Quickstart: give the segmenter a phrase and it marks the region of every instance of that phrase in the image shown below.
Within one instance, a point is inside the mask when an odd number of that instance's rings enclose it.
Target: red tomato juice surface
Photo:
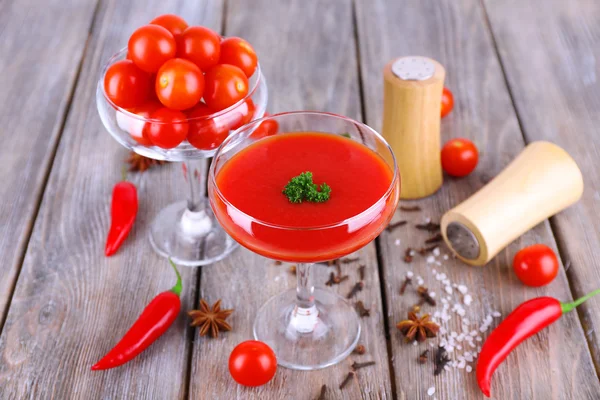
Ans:
[[[397,178],[393,188],[389,191],[394,175],[392,168],[376,153],[360,143],[338,135],[312,132],[296,132],[276,135],[259,140],[236,154],[222,166],[216,177],[216,184],[221,194],[213,196],[213,208],[218,219],[228,233],[241,244],[264,256],[280,260],[300,262],[317,262],[341,257],[359,249],[376,237],[393,216],[399,198],[399,183]],[[317,186],[326,182],[331,188],[331,197],[323,203],[291,203],[282,192],[292,178],[306,171],[313,172],[313,181]]]

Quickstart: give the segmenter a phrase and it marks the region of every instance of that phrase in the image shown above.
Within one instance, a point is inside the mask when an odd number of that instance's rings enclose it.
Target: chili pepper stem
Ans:
[[[175,271],[175,272],[177,276],[177,282],[174,287],[169,290],[174,293],[178,296],[180,296],[182,289],[182,281],[181,276],[175,264],[172,260],[173,259],[169,258],[169,262]]]
[[[121,175],[122,181],[127,181],[127,169],[125,165],[124,164],[121,171]]]
[[[578,306],[595,295],[600,294],[600,289],[597,289],[574,301],[569,303],[561,303],[561,307],[562,311],[563,314],[567,313],[571,311]]]

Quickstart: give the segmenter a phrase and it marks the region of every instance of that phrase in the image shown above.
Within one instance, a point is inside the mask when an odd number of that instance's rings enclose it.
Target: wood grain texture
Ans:
[[[483,268],[474,269],[451,259],[437,258],[441,265],[430,263],[417,254],[412,265],[402,261],[406,246],[421,247],[428,235],[415,230],[411,225],[428,217],[437,222],[443,213],[466,198],[500,172],[523,147],[523,140],[485,20],[481,4],[475,0],[447,1],[366,1],[356,0],[362,73],[364,85],[367,122],[377,129],[381,126],[382,103],[381,72],[385,63],[392,58],[408,54],[419,54],[439,60],[447,69],[446,85],[454,92],[455,110],[442,121],[442,141],[454,137],[465,137],[473,139],[481,151],[480,163],[475,172],[465,179],[448,179],[437,194],[418,203],[424,210],[420,213],[399,213],[397,219],[407,219],[412,223],[391,233],[384,232],[380,238],[384,273],[383,277],[388,313],[397,396],[402,399],[428,399],[427,389],[434,386],[436,399],[483,398],[476,385],[474,372],[468,373],[463,369],[455,369],[433,377],[433,365],[421,366],[416,361],[418,354],[429,345],[407,346],[394,326],[417,300],[417,296],[409,289],[403,297],[397,293],[408,270],[421,277],[426,285],[440,297],[448,296],[436,275],[444,272],[453,283],[466,285],[474,299],[470,306],[462,305],[471,324],[468,328],[477,330],[486,316],[496,310],[505,316],[524,300],[546,293],[563,300],[571,299],[565,273],[562,267],[556,280],[544,289],[525,288],[513,274],[510,266],[514,253],[523,246],[538,242],[555,247],[549,224],[544,222],[515,242]],[[573,312],[529,340],[516,350],[496,372],[492,389],[493,396],[500,399],[549,398],[597,398],[600,394],[600,385],[595,373],[579,320]],[[450,312],[449,330],[460,332],[459,316]],[[457,289],[452,288],[450,307],[463,300]],[[443,308],[424,306],[425,313]],[[453,358],[470,347],[454,351]],[[539,91],[549,86],[540,84],[535,88]],[[493,319],[492,328],[500,319]],[[514,23],[507,18],[505,25]]]
[[[118,253],[109,259],[103,255],[105,237],[109,224],[109,209],[112,187],[120,178],[120,171],[127,154],[103,128],[96,109],[95,90],[102,63],[124,45],[133,30],[161,13],[175,12],[185,16],[192,23],[203,23],[216,27],[220,26],[222,7],[221,2],[149,1],[126,2],[114,0],[101,3],[79,82],[27,252],[6,323],[0,339],[0,385],[3,399],[63,399],[175,399],[186,397],[190,342],[190,332],[183,314],[157,343],[125,367],[103,372],[92,372],[89,367],[105,354],[122,336],[156,294],[173,286],[175,277],[168,263],[153,252],[147,237],[150,221],[160,209],[186,193],[179,165],[172,165],[140,175],[129,175],[139,191],[140,205],[135,227]],[[193,298],[197,271],[192,269],[182,269],[184,284],[181,308],[188,309]],[[55,9],[55,15],[63,11]]]
[[[3,265],[0,270],[0,330],[22,260],[57,142],[73,91],[95,9],[96,1],[50,0],[40,7],[39,2],[31,0],[6,0],[0,6],[0,73],[5,79],[0,95],[0,120],[2,144],[0,148],[0,199],[0,253],[3,257]]]
[[[232,349],[242,341],[252,339],[252,327],[257,311],[269,298],[295,286],[295,277],[288,272],[289,265],[276,266],[274,262],[253,254],[246,250],[239,250],[225,260],[202,270],[200,296],[212,303],[221,298],[224,306],[236,308],[230,320],[234,330],[215,339],[200,337],[195,332],[190,392],[190,399],[305,399],[318,398],[322,384],[328,385],[327,399],[369,398],[380,399],[392,398],[379,278],[374,243],[360,250],[361,263],[366,264],[366,287],[354,300],[362,300],[373,315],[362,319],[363,330],[360,342],[367,346],[367,354],[361,356],[353,355],[339,364],[319,371],[303,372],[280,368],[272,381],[263,387],[247,388],[235,384],[227,371],[227,360]],[[228,1],[225,34],[244,37],[255,46],[269,86],[269,112],[307,109],[340,113],[353,118],[360,118],[359,86],[352,19],[352,6],[349,0],[330,1],[324,0],[306,2],[301,0],[278,2],[266,0],[254,1],[251,8],[243,0]],[[359,371],[358,378],[341,391],[338,387],[350,369],[353,360],[359,361],[376,360],[377,365]],[[331,289],[346,295],[358,278],[357,263],[342,266],[350,276],[349,280]],[[323,286],[332,268],[317,265],[314,269],[316,285]]]
[[[597,163],[600,158],[600,80],[600,2],[584,0],[564,2],[559,0],[522,2],[512,0],[503,2],[485,1],[489,18],[526,140],[549,140],[563,147],[574,157],[583,173],[585,189],[582,200],[571,208],[553,218],[552,222],[563,261],[572,263],[568,275],[574,295],[580,296],[598,287],[600,282],[600,271],[597,267],[600,256],[600,231],[598,223],[600,214],[600,170]],[[600,298],[588,301],[578,309],[597,369],[600,372]]]

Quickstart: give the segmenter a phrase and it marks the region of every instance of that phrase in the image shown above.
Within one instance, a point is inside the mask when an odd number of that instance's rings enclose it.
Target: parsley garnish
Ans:
[[[283,192],[291,203],[300,203],[303,201],[315,202],[319,203],[327,201],[330,197],[331,193],[331,187],[324,183],[319,186],[317,191],[317,185],[313,183],[313,177],[312,173],[307,171],[291,179],[285,187]]]

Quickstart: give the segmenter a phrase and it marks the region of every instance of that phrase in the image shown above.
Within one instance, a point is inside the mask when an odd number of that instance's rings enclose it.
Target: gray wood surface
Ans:
[[[520,121],[527,141],[548,140],[560,145],[574,157],[583,173],[585,188],[582,200],[571,208],[553,218],[552,222],[563,260],[572,262],[568,274],[574,296],[580,296],[599,287],[600,231],[599,227],[600,205],[600,113],[600,88],[599,75],[600,45],[600,3],[596,1],[582,1],[564,2],[559,0],[539,1],[528,2],[510,1],[502,2],[486,1],[485,3]],[[597,370],[600,370],[600,299],[595,298],[578,308]]]
[[[352,355],[338,365],[320,371],[302,372],[280,368],[272,382],[260,388],[244,388],[234,383],[227,370],[227,363],[230,352],[239,343],[253,338],[252,327],[257,311],[269,298],[295,286],[295,278],[288,270],[290,265],[275,266],[274,262],[253,254],[246,250],[240,250],[225,260],[202,270],[200,296],[212,303],[222,297],[224,306],[235,308],[235,313],[229,318],[234,329],[216,340],[206,337],[195,337],[190,386],[190,398],[223,399],[304,399],[317,398],[323,383],[328,386],[327,399],[369,398],[392,399],[379,278],[374,243],[357,253],[366,266],[366,288],[357,296],[372,312],[372,316],[361,319],[363,331],[361,341],[369,351],[363,356]],[[352,19],[352,6],[349,0],[331,2],[327,0],[275,2],[267,0],[254,1],[249,8],[246,1],[228,1],[225,34],[244,37],[252,43],[257,52],[269,86],[269,111],[274,112],[307,109],[334,112],[360,119],[360,97]],[[352,361],[377,360],[377,365],[359,371],[358,379],[340,391],[338,387],[350,369]],[[351,279],[332,289],[346,295],[357,280],[357,263],[342,266]],[[316,285],[323,286],[333,268],[314,266]]]
[[[41,8],[37,1],[5,0],[0,6],[0,75],[5,77],[0,94],[0,134],[3,142],[0,148],[0,230],[0,252],[3,262],[0,284],[0,330],[5,318],[7,308],[28,241],[65,116],[69,109],[70,102],[83,55],[86,48],[86,41],[96,6],[96,1],[50,0]],[[62,13],[63,9],[69,9],[69,16]]]
[[[169,264],[153,252],[147,237],[150,222],[159,210],[171,202],[182,199],[186,190],[178,164],[130,177],[137,187],[140,205],[135,227],[118,253],[110,258],[104,257],[104,242],[109,223],[109,210],[112,187],[120,178],[122,164],[128,153],[104,129],[96,109],[95,90],[102,64],[126,43],[131,32],[159,14],[170,11],[186,15],[191,23],[201,23],[216,27],[220,26],[222,7],[220,2],[151,1],[127,2],[115,0],[102,2],[98,12],[81,75],[27,252],[5,326],[0,337],[0,397],[14,399],[114,399],[133,398],[177,399],[186,397],[191,332],[184,312],[164,336],[125,368],[95,372],[89,368],[118,341],[156,293],[172,288],[175,278]],[[182,269],[184,284],[181,309],[189,310],[194,294],[197,270]]]
[[[379,130],[382,110],[382,69],[387,60],[403,55],[428,55],[440,61],[447,69],[446,85],[454,92],[455,110],[441,123],[443,142],[453,137],[467,137],[472,139],[481,151],[480,162],[475,172],[465,179],[446,178],[442,189],[430,198],[417,202],[424,210],[420,213],[399,213],[396,218],[409,220],[411,224],[422,223],[426,216],[437,222],[444,212],[474,192],[501,170],[523,148],[523,140],[480,3],[475,0],[441,2],[433,0],[420,2],[380,0],[376,1],[357,1],[358,27],[367,122]],[[469,330],[478,330],[487,315],[496,310],[505,316],[523,301],[541,295],[551,295],[563,299],[570,299],[568,283],[563,269],[553,284],[541,289],[527,288],[516,279],[511,267],[512,257],[517,250],[526,245],[540,243],[556,246],[549,225],[546,221],[522,237],[483,268],[468,267],[452,259],[437,258],[442,265],[427,263],[426,258],[416,254],[413,264],[403,263],[404,250],[409,246],[419,248],[429,235],[415,230],[413,226],[405,226],[390,233],[384,232],[380,238],[384,274],[385,290],[397,393],[399,398],[428,398],[427,389],[435,387],[437,399],[483,398],[476,384],[475,372],[467,373],[465,369],[453,369],[434,378],[432,365],[420,366],[417,362],[418,355],[430,345],[411,346],[406,344],[395,326],[418,299],[410,287],[404,296],[399,296],[399,288],[408,270],[423,278],[424,282],[438,297],[438,307],[423,306],[424,313],[441,309],[439,296],[447,296],[436,274],[445,273],[453,283],[466,285],[474,300],[470,306],[463,305],[470,323]],[[497,371],[493,381],[492,394],[497,399],[552,398],[591,398],[600,396],[600,389],[578,318],[573,312],[517,349]],[[460,318],[453,312],[448,330],[461,333]],[[462,296],[455,287],[449,304],[462,303]],[[463,341],[463,349],[454,351],[453,359],[472,349]],[[449,253],[442,245],[442,254]],[[494,319],[493,328],[500,320]]]

